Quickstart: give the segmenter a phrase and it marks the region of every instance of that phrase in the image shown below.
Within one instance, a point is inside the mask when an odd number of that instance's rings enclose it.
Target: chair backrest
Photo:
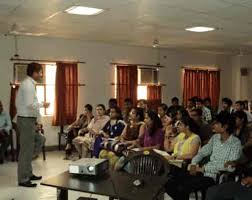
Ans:
[[[166,176],[169,174],[170,170],[170,166],[167,160],[160,155],[153,151],[143,151],[139,152],[136,152],[131,154],[127,157],[123,166],[122,165],[122,170],[126,171],[131,174],[137,175],[156,176]]]

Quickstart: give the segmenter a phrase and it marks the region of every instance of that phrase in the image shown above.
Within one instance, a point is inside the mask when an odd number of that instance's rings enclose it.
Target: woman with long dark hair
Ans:
[[[156,113],[150,110],[146,112],[145,117],[145,127],[144,132],[143,134],[139,136],[138,144],[145,150],[156,149],[163,149],[164,139],[164,133],[163,129],[162,122]]]

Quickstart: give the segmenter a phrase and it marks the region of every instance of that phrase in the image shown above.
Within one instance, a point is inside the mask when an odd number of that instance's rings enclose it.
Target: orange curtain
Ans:
[[[15,103],[18,89],[19,87],[17,84],[14,88],[12,85],[11,90],[10,101],[9,112],[11,119],[12,121],[16,115],[17,112]]]
[[[212,101],[212,104],[215,108],[218,107],[218,104],[220,92],[220,72],[218,71],[199,70],[189,69],[185,69],[184,73],[183,88],[183,101],[184,105],[187,105],[187,101],[192,97],[196,96],[201,98],[205,98],[210,97]]]
[[[149,85],[147,87],[147,91],[148,107],[152,110],[157,111],[158,105],[162,104],[161,103],[162,93],[161,86]]]
[[[133,105],[136,105],[137,97],[137,66],[117,66],[117,97],[118,103],[120,107],[123,107],[125,98],[131,98],[133,101]]]
[[[76,120],[77,111],[78,95],[78,67],[76,63],[66,63],[58,62],[57,64],[55,92],[55,110],[54,112],[52,124],[55,126],[61,126],[65,125],[70,124]]]

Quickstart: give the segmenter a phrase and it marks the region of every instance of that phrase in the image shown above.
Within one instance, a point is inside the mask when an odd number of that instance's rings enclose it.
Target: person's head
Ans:
[[[139,107],[135,108],[132,108],[130,112],[130,120],[135,121],[139,121],[137,122],[141,121],[144,121],[144,110],[142,108],[138,108]]]
[[[110,109],[111,108],[117,106],[117,99],[113,98],[110,98],[108,104]]]
[[[160,117],[161,118],[165,116],[167,112],[168,108],[169,107],[165,104],[163,103],[159,105],[158,108],[158,114]]]
[[[144,99],[140,99],[137,103],[137,107],[142,108],[145,110],[149,109],[148,108],[147,101]]]
[[[161,120],[158,116],[154,111],[153,111],[150,110],[145,113],[145,123],[149,130],[149,133],[151,136],[154,135],[157,130],[163,127],[162,124]]]
[[[3,111],[3,105],[1,101],[0,102],[0,115]]]
[[[115,120],[123,119],[122,118],[122,114],[121,109],[117,106],[113,106],[115,107],[111,107],[110,110],[110,119]]]
[[[245,109],[245,105],[244,101],[236,101],[235,104],[235,110],[238,111],[243,111]]]
[[[179,104],[179,99],[177,97],[173,97],[171,100],[172,105],[174,106],[178,106]]]
[[[234,113],[235,119],[235,123],[237,128],[239,127],[243,127],[247,125],[248,122],[247,115],[244,111],[240,110],[241,111],[237,111]]]
[[[126,109],[130,110],[133,106],[133,100],[130,98],[126,98],[124,101],[124,109]]]
[[[27,69],[27,76],[28,76],[35,80],[35,81],[39,81],[41,79],[42,75],[42,65],[38,63],[33,63],[35,62],[28,64]]]
[[[228,133],[230,135],[234,132],[235,128],[235,120],[233,116],[227,111],[224,111],[217,115],[215,120],[213,124],[213,132],[221,134],[226,133]]]
[[[96,107],[96,114],[97,116],[101,116],[105,115],[106,109],[104,105],[102,104],[98,104]]]
[[[230,109],[230,107],[231,107],[233,103],[231,99],[227,98],[223,98],[222,101],[222,110],[225,110],[223,111]]]
[[[185,109],[181,108],[182,109],[178,109],[176,115],[176,120],[180,120],[185,117],[188,117],[189,115],[187,111]]]
[[[187,108],[191,108],[195,107],[195,103],[191,97],[187,102]]]
[[[178,125],[178,129],[179,133],[184,133],[186,134],[190,132],[192,133],[196,133],[198,132],[198,128],[196,124],[193,120],[193,119],[187,116],[188,117],[184,117],[179,121]]]
[[[93,109],[92,105],[88,104],[86,104],[84,108],[84,115],[91,114]]]
[[[204,105],[204,101],[200,98],[199,97],[196,101],[196,108],[202,109]]]
[[[190,115],[192,119],[196,122],[200,122],[202,119],[202,109],[194,109],[192,110]]]
[[[211,107],[211,99],[212,98],[208,97],[204,99],[204,105],[207,107]]]

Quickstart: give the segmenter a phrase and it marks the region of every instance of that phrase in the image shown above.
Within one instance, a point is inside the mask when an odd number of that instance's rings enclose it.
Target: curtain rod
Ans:
[[[155,84],[154,83],[151,83],[147,84],[136,84],[139,86],[166,86],[166,84],[159,83]],[[109,84],[113,86],[118,85],[128,85],[126,84],[117,84],[112,82],[112,83]]]
[[[115,63],[113,62],[109,64],[114,65],[129,66],[141,66],[152,67],[163,68],[166,66],[160,65],[156,64],[158,65],[144,64],[134,64],[120,63]]]
[[[75,86],[75,85],[80,87],[81,86],[86,86],[86,84],[79,83],[77,84],[69,84],[66,86]],[[11,87],[15,86],[19,86],[20,84],[21,83],[16,83],[10,82],[10,86],[13,86]],[[48,86],[49,85],[49,86],[54,84],[44,84],[37,83],[37,86]]]
[[[221,69],[217,68],[209,68],[205,67],[207,68],[193,67],[181,67],[182,69],[195,70],[209,71],[221,71]]]
[[[38,62],[45,62],[49,63],[53,62],[54,63],[58,62],[62,62],[71,63],[69,62],[77,63],[86,64],[86,62],[80,61],[64,61],[50,60],[35,59],[28,59],[14,58],[10,58],[10,61],[23,61]]]

